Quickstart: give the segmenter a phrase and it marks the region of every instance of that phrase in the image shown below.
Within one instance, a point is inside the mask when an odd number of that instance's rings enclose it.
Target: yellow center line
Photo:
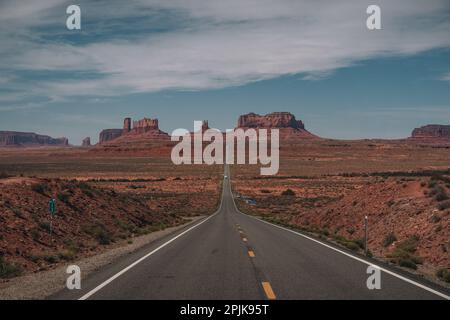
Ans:
[[[266,295],[269,300],[275,300],[276,298],[276,297],[269,282],[262,282],[262,285]]]
[[[255,257],[255,253],[253,251],[249,250],[248,253],[249,257],[253,257],[251,258]]]

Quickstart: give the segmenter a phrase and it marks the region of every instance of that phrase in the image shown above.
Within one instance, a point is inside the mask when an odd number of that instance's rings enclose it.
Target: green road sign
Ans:
[[[50,199],[49,202],[49,211],[51,215],[54,215],[56,211],[56,200],[54,199]]]

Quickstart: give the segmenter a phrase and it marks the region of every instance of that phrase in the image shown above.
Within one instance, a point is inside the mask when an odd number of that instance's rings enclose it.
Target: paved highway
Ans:
[[[115,263],[105,267],[83,280],[81,290],[65,290],[55,295],[51,299],[231,299],[406,299],[448,299],[448,292],[439,291],[381,266],[381,290],[368,290],[366,283],[368,276],[366,272],[370,263],[345,251],[327,245],[302,235],[243,214],[237,210],[232,196],[229,179],[224,178],[221,207],[215,214],[174,234],[150,244],[134,253],[120,259]],[[229,176],[229,170],[227,166],[225,175]]]

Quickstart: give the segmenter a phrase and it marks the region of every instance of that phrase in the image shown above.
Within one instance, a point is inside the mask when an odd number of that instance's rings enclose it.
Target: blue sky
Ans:
[[[67,136],[75,145],[88,135],[96,142],[100,129],[120,127],[125,115],[137,119],[145,116],[160,118],[160,128],[169,132],[176,128],[191,129],[194,120],[208,119],[211,126],[221,129],[233,128],[239,115],[248,112],[267,113],[275,111],[290,111],[303,120],[310,131],[324,137],[349,139],[364,138],[395,138],[408,136],[414,127],[430,123],[450,124],[450,2],[446,0],[422,1],[377,1],[382,10],[382,31],[368,31],[365,26],[367,1],[320,2],[283,0],[175,1],[130,1],[126,6],[120,1],[81,1],[82,31],[70,31],[65,28],[66,8],[71,2],[51,0],[21,2],[1,1],[0,9],[0,130],[32,131],[53,136]]]

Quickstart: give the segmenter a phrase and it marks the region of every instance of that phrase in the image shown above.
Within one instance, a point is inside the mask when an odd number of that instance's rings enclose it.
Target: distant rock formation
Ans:
[[[115,139],[119,137],[123,134],[123,129],[105,129],[101,131],[99,137],[99,143],[102,144]]]
[[[133,129],[130,131],[135,134],[142,134],[150,131],[159,130],[158,121],[158,119],[143,118],[143,119],[135,121],[133,121]]]
[[[450,125],[442,125],[433,124],[429,125],[423,126],[419,128],[415,128],[412,132],[411,138],[420,139],[450,139]]]
[[[29,146],[68,146],[69,144],[68,139],[64,137],[58,138],[53,138],[49,136],[28,132],[2,131],[0,131],[0,146],[22,146],[26,147]]]
[[[252,113],[246,114],[239,117],[238,123],[238,127],[253,128],[284,128],[305,129],[303,122],[299,120],[296,120],[294,115],[288,112],[275,112],[263,116],[258,114]]]
[[[196,125],[194,125],[194,131],[187,133],[193,135],[194,133],[198,133],[200,132],[204,133],[206,130],[210,129],[208,122],[208,120],[202,120],[201,126],[200,128]]]
[[[204,132],[209,129],[210,129],[209,126],[208,120],[203,120],[202,123],[202,129],[201,127],[202,132]]]
[[[91,142],[90,137],[86,137],[86,138],[82,140],[82,147],[89,147],[91,146]]]
[[[246,114],[239,116],[237,127],[240,128],[271,129],[279,129],[282,138],[318,138],[306,130],[304,124],[301,120],[297,120],[294,115],[288,112],[275,112],[265,115],[261,115],[253,113]]]
[[[144,118],[140,120],[134,121],[128,117],[124,119],[124,120],[122,129],[106,129],[101,131],[99,139],[99,144],[103,144],[107,142],[114,141],[120,143],[135,140],[140,138],[153,139],[168,139],[169,135],[163,131],[159,130],[158,119]],[[131,123],[134,125],[131,128]]]
[[[123,132],[123,134],[125,134],[131,131],[131,118],[128,117],[124,119]]]

